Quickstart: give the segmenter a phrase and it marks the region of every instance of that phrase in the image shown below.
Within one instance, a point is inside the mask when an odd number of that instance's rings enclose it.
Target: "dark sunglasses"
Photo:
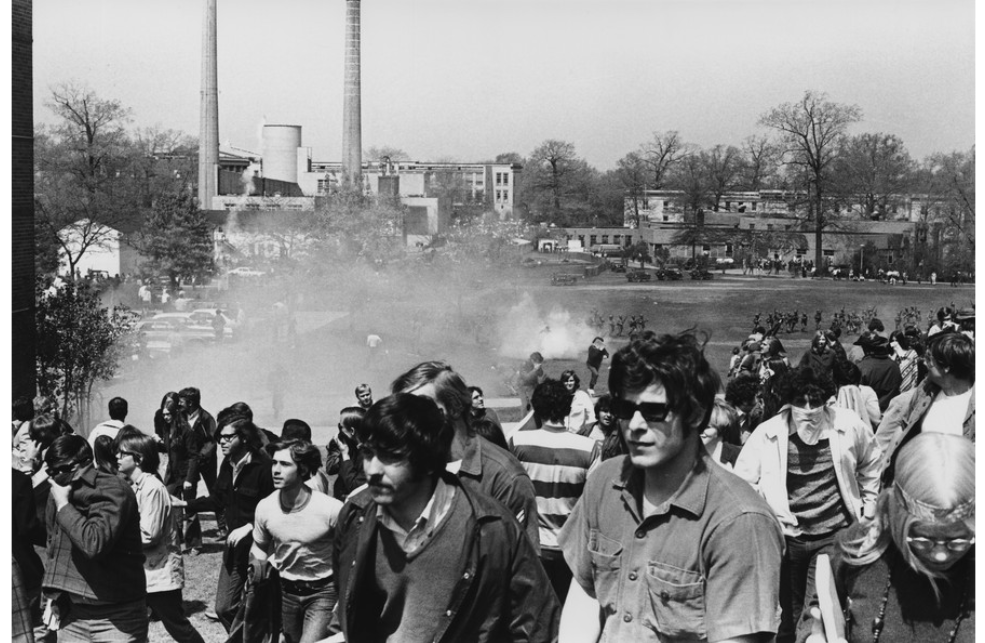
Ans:
[[[54,467],[47,467],[46,472],[49,477],[54,477],[66,473],[70,472],[74,469],[75,465],[73,462],[68,464],[62,465]]]
[[[627,421],[632,419],[637,411],[641,414],[644,420],[648,422],[661,422],[665,420],[670,411],[669,405],[665,403],[644,402],[637,404],[618,398],[614,398],[611,403],[610,411],[617,419]]]

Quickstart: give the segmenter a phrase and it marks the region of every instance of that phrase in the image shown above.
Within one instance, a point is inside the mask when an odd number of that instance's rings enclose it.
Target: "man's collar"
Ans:
[[[450,495],[454,493],[453,488],[443,481],[439,475],[433,493],[410,529],[404,530],[384,505],[377,505],[377,519],[390,530],[401,532],[405,535],[417,528],[425,526],[429,531],[433,530],[440,516],[437,515],[440,509],[446,505]]]
[[[710,467],[716,466],[702,445],[699,445],[698,454],[694,464],[679,487],[667,502],[668,506],[673,505],[695,516],[700,516],[705,508],[710,477]],[[632,465],[628,455],[625,463],[611,483],[614,487],[629,492],[638,502],[642,497],[645,471]]]
[[[482,440],[476,435],[467,436],[461,464],[460,471],[473,476],[478,476],[482,474],[481,459]]]
[[[91,462],[75,472],[72,481],[76,481],[83,482],[92,487],[96,487],[96,480],[98,472],[94,462]]]

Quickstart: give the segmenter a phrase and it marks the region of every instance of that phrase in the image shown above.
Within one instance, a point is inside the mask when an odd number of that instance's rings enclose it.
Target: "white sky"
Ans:
[[[740,143],[747,135],[765,132],[756,122],[770,107],[798,99],[807,88],[827,92],[832,100],[860,105],[865,118],[853,131],[882,131],[901,136],[914,158],[971,147],[975,134],[975,9],[973,0],[362,0],[362,122],[364,147],[388,145],[404,149],[415,159],[483,160],[511,150],[526,155],[547,137],[569,140],[587,161],[604,171],[658,130],[678,129],[686,140],[703,146]],[[204,0],[33,0],[35,121],[52,119],[44,104],[53,85],[70,80],[85,82],[103,98],[115,98],[133,109],[135,126],[159,125],[198,135],[201,41]],[[258,135],[261,122],[302,125],[303,145],[312,147],[315,160],[340,160],[345,0],[218,0],[219,141],[259,151]]]

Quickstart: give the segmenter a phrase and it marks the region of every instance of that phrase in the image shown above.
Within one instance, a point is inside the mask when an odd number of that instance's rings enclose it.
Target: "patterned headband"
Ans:
[[[909,495],[898,482],[894,482],[894,486],[897,496],[909,514],[922,521],[941,523],[949,523],[975,516],[975,502],[974,498],[951,508],[945,508],[937,507],[921,501]]]

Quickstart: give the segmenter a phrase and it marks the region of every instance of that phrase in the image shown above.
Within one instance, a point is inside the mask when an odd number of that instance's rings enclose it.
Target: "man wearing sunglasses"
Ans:
[[[49,534],[47,555],[48,561],[43,582],[44,598],[44,620],[50,630],[58,630],[58,640],[81,641],[146,641],[148,629],[143,549],[140,532],[140,520],[136,498],[130,486],[120,477],[104,473],[93,465],[92,450],[84,438],[75,434],[57,437],[45,454],[44,460],[51,483],[51,491],[46,518]]]
[[[699,437],[708,424],[719,382],[693,333],[657,336],[649,333],[614,354],[609,379],[613,410],[630,454],[605,461],[589,476],[582,496],[557,539],[574,576],[561,617],[560,642],[611,640],[618,641],[706,640],[715,643],[730,641],[753,642],[771,640],[778,626],[778,595],[782,534],[769,507],[748,484],[712,461]]]

